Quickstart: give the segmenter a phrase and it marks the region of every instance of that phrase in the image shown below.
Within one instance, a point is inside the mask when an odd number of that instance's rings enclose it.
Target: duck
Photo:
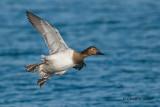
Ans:
[[[43,37],[47,45],[49,50],[49,56],[41,55],[42,61],[38,63],[31,64],[25,65],[25,67],[27,70],[27,72],[33,72],[37,71],[37,74],[42,77],[38,79],[37,83],[40,87],[41,88],[47,80],[48,80],[54,75],[61,75],[63,74],[71,68],[76,68],[74,69],[80,70],[86,65],[84,61],[85,58],[92,55],[105,55],[105,54],[98,50],[95,46],[91,46],[84,50],[85,51],[79,52],[77,51],[68,47],[62,38],[59,32],[53,25],[39,17],[30,12],[26,10],[26,14],[29,21],[33,26]]]

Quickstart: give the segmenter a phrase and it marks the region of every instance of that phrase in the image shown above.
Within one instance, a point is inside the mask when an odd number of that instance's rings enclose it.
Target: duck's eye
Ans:
[[[95,50],[93,47],[92,50]]]

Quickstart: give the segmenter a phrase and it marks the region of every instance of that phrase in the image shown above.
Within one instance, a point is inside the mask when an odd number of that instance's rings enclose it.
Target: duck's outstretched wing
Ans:
[[[78,64],[74,67],[72,67],[78,70],[80,70],[85,66],[87,65],[83,62],[79,63],[81,64]]]
[[[66,50],[68,47],[65,43],[57,29],[49,23],[44,20],[41,18],[35,15],[28,11],[26,11],[27,17],[28,18],[30,22],[33,26],[44,38],[47,45],[49,49],[49,53],[52,54],[56,53],[63,50]]]

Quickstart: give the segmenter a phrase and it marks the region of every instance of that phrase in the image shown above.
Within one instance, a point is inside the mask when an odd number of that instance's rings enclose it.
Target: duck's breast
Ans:
[[[51,64],[49,64],[49,66],[50,70],[54,72],[55,70],[55,72],[58,71],[62,71],[67,70],[75,66],[75,65],[72,59],[73,54],[74,50],[70,49],[66,49],[68,50],[62,51],[60,52],[50,56],[50,58],[49,58],[51,62]]]

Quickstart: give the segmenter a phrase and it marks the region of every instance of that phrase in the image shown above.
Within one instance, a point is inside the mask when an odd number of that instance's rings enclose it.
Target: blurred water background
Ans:
[[[69,107],[95,107],[118,106],[151,106],[151,107],[160,105],[160,0],[87,0],[66,0],[68,1],[60,0],[0,0],[0,79],[0,107],[16,106],[19,107]],[[37,33],[28,21],[26,17],[25,10],[30,11],[46,20],[50,22],[58,29],[68,46],[80,52],[89,46],[95,46],[108,55],[104,56],[91,56],[85,59],[87,66],[80,71],[76,71],[75,69],[71,69],[66,73],[64,75],[52,77],[49,81],[47,81],[43,88],[39,88],[36,84],[39,77],[36,73],[32,73],[26,72],[24,65],[32,63],[36,63],[41,61],[40,54],[48,55],[48,49],[41,35]],[[142,98],[138,100],[134,100],[135,97]],[[144,98],[151,98],[149,99],[142,99]]]

